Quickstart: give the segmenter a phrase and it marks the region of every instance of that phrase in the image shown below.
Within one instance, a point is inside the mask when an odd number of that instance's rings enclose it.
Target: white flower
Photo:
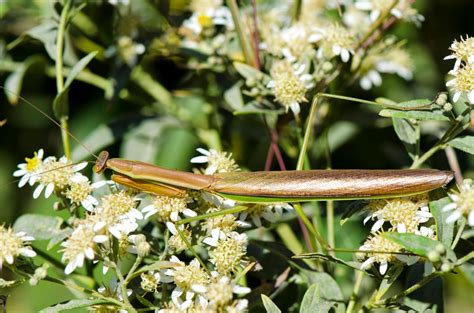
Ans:
[[[193,157],[189,162],[199,164],[208,163],[208,167],[204,171],[204,175],[212,175],[216,173],[234,172],[239,170],[238,166],[233,158],[231,153],[223,152],[218,151],[213,149],[207,150],[201,148],[197,148],[197,151],[201,153],[201,156]]]
[[[197,213],[187,207],[188,203],[192,200],[186,196],[179,196],[175,197],[167,196],[154,196],[152,204],[146,206],[141,210],[145,215],[145,220],[157,213],[159,221],[170,221],[175,222],[181,219],[180,213],[186,217],[193,217],[197,216]]]
[[[31,187],[37,179],[36,175],[41,167],[43,160],[44,153],[43,148],[34,153],[34,158],[25,158],[26,163],[22,163],[18,165],[18,169],[13,174],[14,177],[21,177],[18,184],[20,188],[24,186],[28,183]]]
[[[388,264],[396,260],[395,253],[399,252],[403,249],[401,246],[389,240],[384,237],[379,233],[375,234],[371,234],[369,237],[358,250],[367,251],[358,257],[366,258],[364,262],[361,264],[360,268],[364,270],[370,267],[375,263],[379,263],[379,271],[381,275],[385,274],[388,268]],[[384,252],[386,253],[379,253]]]
[[[39,197],[44,190],[44,195],[46,199],[56,190],[60,191],[65,189],[70,184],[70,180],[74,175],[77,172],[83,169],[87,166],[87,162],[83,162],[76,164],[73,163],[65,157],[61,157],[58,161],[55,157],[48,157],[43,162],[40,168],[34,177],[36,177],[34,183],[38,182],[39,183],[33,193],[33,198],[35,199]]]
[[[354,54],[355,40],[354,34],[342,25],[337,23],[327,25],[326,27],[321,27],[315,28],[316,32],[310,36],[310,41],[320,44],[316,55],[320,58],[325,57],[331,58],[334,56],[340,56],[343,62],[348,62],[351,53]]]
[[[75,173],[70,179],[69,188],[63,192],[64,196],[71,200],[72,203],[76,204],[80,204],[88,211],[92,212],[99,203],[97,199],[90,194],[95,189],[99,188],[106,185],[108,181],[99,181],[91,184],[87,177],[79,173]]]
[[[444,212],[451,212],[445,221],[448,223],[454,223],[459,219],[464,217],[467,218],[467,224],[474,228],[474,189],[471,180],[465,180],[461,188],[460,193],[456,194],[450,194],[449,196],[453,202],[445,206],[442,210]]]
[[[451,44],[450,49],[452,52],[452,54],[444,58],[445,60],[454,59],[456,60],[452,71],[457,71],[463,63],[474,63],[474,37],[466,37],[466,39],[462,38],[459,42],[456,40]]]
[[[470,104],[474,104],[474,63],[468,63],[455,70],[452,70],[448,73],[454,76],[454,78],[445,84],[454,92],[453,98],[453,102],[457,102],[463,93],[467,95],[468,100]]]
[[[206,307],[208,302],[205,296],[206,290],[207,292],[206,286],[208,283],[210,278],[208,274],[202,269],[198,260],[194,259],[187,265],[183,262],[179,260],[176,256],[171,256],[170,261],[176,264],[173,268],[163,271],[163,275],[160,276],[160,281],[165,282],[173,281],[176,285],[176,286],[172,292],[171,297],[174,304],[182,310],[189,308],[195,300],[201,307]]]
[[[76,228],[74,230],[67,240],[60,245],[65,248],[62,250],[63,254],[62,261],[67,261],[67,265],[64,272],[68,274],[72,273],[75,269],[84,265],[85,257],[93,261],[95,257],[95,251],[97,243],[103,243],[108,241],[108,237],[104,235],[98,235],[94,230],[92,225],[83,223]]]
[[[28,242],[35,239],[22,231],[16,233],[10,228],[6,228],[2,225],[0,225],[0,272],[5,261],[9,264],[13,264],[16,257],[20,256],[28,257],[32,257],[36,256],[36,252],[30,247]]]

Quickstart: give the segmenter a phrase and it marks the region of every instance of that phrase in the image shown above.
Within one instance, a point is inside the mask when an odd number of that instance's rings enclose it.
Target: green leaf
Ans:
[[[429,202],[430,212],[432,213],[435,220],[437,229],[436,233],[439,240],[446,246],[450,246],[453,240],[454,232],[454,224],[445,222],[447,218],[452,212],[443,212],[442,210],[445,206],[451,202],[450,197],[444,197],[434,201]]]
[[[414,100],[410,100],[397,103],[395,106],[398,107],[403,110],[410,110],[429,109],[433,101],[429,99],[412,99]]]
[[[53,102],[53,111],[56,118],[60,119],[68,116],[69,109],[68,102],[68,93],[69,89],[64,89],[59,93],[57,94]]]
[[[19,217],[14,223],[13,228],[16,231],[22,231],[26,232],[29,236],[33,236],[37,240],[41,240],[56,239],[56,241],[58,237],[66,238],[70,234],[71,230],[70,228],[61,228],[63,221],[61,218],[53,216],[42,215],[36,214],[26,214]]]
[[[419,139],[419,132],[417,129],[409,120],[405,119],[396,118],[392,118],[393,124],[394,129],[397,135],[404,145],[410,157],[413,159],[417,156],[417,150]]]
[[[121,147],[121,157],[128,159],[151,163],[155,162],[155,159],[158,153],[163,147],[159,142],[160,139],[167,128],[180,126],[175,119],[169,118],[157,118],[155,119],[150,119],[144,120],[137,126],[131,129],[124,137],[123,143]]]
[[[474,154],[474,136],[463,136],[465,137],[460,137],[456,138],[448,143],[448,145],[452,147],[471,154]]]
[[[276,305],[270,298],[263,294],[261,294],[262,301],[267,313],[281,313],[281,311]]]
[[[57,23],[52,19],[46,20],[37,26],[27,31],[26,34],[35,39],[40,40],[43,44],[48,54],[52,60],[56,60],[56,43],[58,27]]]
[[[68,89],[71,84],[73,81],[84,69],[97,54],[98,53],[97,51],[93,51],[87,55],[77,62],[71,70],[66,80],[64,87],[64,89]]]
[[[319,292],[321,300],[328,303],[330,308],[335,308],[337,312],[345,312],[344,297],[342,291],[339,286],[337,282],[328,274],[323,272],[313,272],[305,271],[311,285],[324,286],[324,288],[320,289]]]
[[[234,67],[240,75],[247,79],[262,80],[265,75],[265,74],[255,68],[244,63],[239,62],[235,62],[233,63]]]
[[[312,284],[307,290],[303,298],[300,309],[299,313],[319,313],[328,312],[331,308],[331,303],[321,300],[320,287],[325,285],[316,284]]]
[[[439,250],[439,246],[442,245],[448,257],[454,260],[455,258],[454,252],[448,247],[441,242],[436,240],[431,239],[423,236],[410,233],[385,232],[383,235],[386,238],[402,246],[402,247],[410,252],[417,254],[424,257],[428,257],[430,252]]]
[[[282,108],[278,108],[273,105],[269,106],[269,105],[265,106],[265,103],[261,103],[257,101],[251,101],[247,103],[240,109],[235,111],[234,110],[234,115],[255,114],[282,114],[286,111]]]
[[[449,118],[442,113],[444,112],[439,110],[431,111],[404,111],[389,109],[384,109],[379,112],[379,116],[388,117],[392,117],[409,119],[424,120],[450,121]]]
[[[226,90],[224,94],[224,98],[227,104],[228,104],[232,111],[236,111],[241,110],[244,106],[244,101],[242,97],[241,90],[242,85],[243,85],[241,81],[239,81],[230,88]]]
[[[38,63],[39,63],[45,60],[42,56],[34,55],[29,57],[25,60],[8,76],[5,81],[5,92],[6,96],[11,104],[16,105],[18,102],[22,87],[25,76],[29,68]]]
[[[375,101],[383,106],[394,106],[398,103],[390,99],[382,97],[378,97],[380,98],[376,98]]]
[[[75,299],[67,302],[50,307],[39,311],[41,313],[51,313],[62,312],[62,311],[89,307],[93,305],[110,303],[109,301],[100,299]]]

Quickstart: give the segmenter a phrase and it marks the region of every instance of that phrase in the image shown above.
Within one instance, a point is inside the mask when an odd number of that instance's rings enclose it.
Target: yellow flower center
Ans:
[[[38,158],[37,152],[35,152],[33,158],[25,158],[26,164],[26,170],[29,172],[35,171],[42,163],[42,160]]]

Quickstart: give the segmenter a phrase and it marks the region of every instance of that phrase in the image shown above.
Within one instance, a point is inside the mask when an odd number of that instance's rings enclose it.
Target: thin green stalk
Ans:
[[[458,230],[451,246],[451,249],[454,249],[459,241],[464,230],[466,223],[465,219],[462,219],[458,228]]]
[[[210,272],[206,265],[194,249],[187,239],[184,234],[179,228],[180,227],[176,227],[176,229],[180,237],[183,241],[187,247],[198,261],[205,271],[210,275]]]
[[[136,270],[141,263],[143,259],[142,257],[138,256],[137,257],[134,263],[130,269],[129,269],[126,277],[125,278],[125,285],[127,286]]]
[[[67,0],[62,10],[59,24],[56,45],[56,77],[57,93],[58,95],[63,92],[64,88],[63,69],[63,56],[64,42],[65,32],[67,24],[67,20],[70,10],[72,6],[72,0]],[[68,132],[68,116],[66,115],[60,117],[62,139],[65,156],[70,160],[70,148]]]
[[[307,120],[304,138],[301,147],[296,168],[296,170],[303,170],[307,150],[311,136],[312,122],[314,119],[316,112],[318,100],[319,99],[316,95],[313,99],[309,115]],[[300,204],[294,204],[294,207],[298,216],[302,220],[306,227],[321,245],[324,249],[328,249],[328,245],[305,214]],[[314,239],[311,240],[314,251],[317,251],[315,246]]]
[[[346,313],[352,313],[354,309],[359,297],[359,293],[362,282],[364,276],[364,272],[362,271],[357,271],[356,274],[356,278],[351,296],[351,297],[346,310]]]
[[[410,294],[419,289],[428,283],[433,279],[439,276],[441,272],[434,272],[426,276],[417,283],[414,285],[410,287],[401,293],[393,296],[383,301],[379,304],[387,304],[392,303]]]
[[[291,7],[291,14],[292,22],[294,23],[298,21],[300,16],[302,5],[302,0],[293,0],[293,3]]]
[[[327,233],[327,238],[329,247],[335,247],[335,242],[334,221],[334,201],[327,201],[326,211]],[[335,251],[331,250],[328,251],[330,255],[335,256]]]
[[[54,266],[64,271],[64,265],[59,261],[55,259],[51,256],[39,249],[38,250],[35,246],[35,252],[41,257]]]
[[[242,20],[236,0],[226,0],[227,6],[231,12],[231,13],[235,27],[236,32],[238,35],[239,40],[244,57],[247,64],[257,68],[257,64],[253,51],[252,45],[249,39],[251,34],[248,32],[244,32],[244,25],[242,22]]]
[[[122,306],[125,304],[126,308],[128,312],[136,312],[136,311],[131,304],[128,298],[126,284],[124,277],[118,265],[119,264],[113,264],[115,265],[114,267],[115,271],[120,282],[120,285],[122,296],[124,303]]]
[[[219,211],[209,213],[183,219],[180,220],[175,223],[178,225],[185,224],[205,219],[210,218],[221,216],[229,214],[232,214],[247,210],[249,208],[245,206],[238,206],[232,208],[226,209]]]

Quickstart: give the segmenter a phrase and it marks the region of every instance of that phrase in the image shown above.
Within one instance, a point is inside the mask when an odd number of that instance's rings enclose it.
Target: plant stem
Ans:
[[[362,271],[357,271],[356,274],[356,278],[350,300],[347,307],[346,312],[347,313],[352,313],[354,309],[358,299],[358,296],[363,278],[364,276],[364,272]]]
[[[67,20],[72,4],[72,0],[67,0],[62,10],[59,24],[56,45],[56,75],[57,95],[61,94],[64,90],[63,67],[63,56],[64,42],[65,32],[67,24]],[[62,139],[65,156],[70,160],[70,148],[68,132],[68,115],[64,115],[59,117],[60,118]],[[64,113],[64,110],[61,111]]]
[[[123,300],[125,305],[128,312],[136,312],[136,311],[131,304],[128,298],[126,284],[124,277],[121,272],[120,268],[119,268],[118,264],[114,264],[115,271],[120,282],[120,286]]]
[[[461,219],[460,226],[459,225],[458,230],[454,239],[451,246],[451,249],[454,249],[459,241],[464,230],[466,223],[467,222],[463,219]]]

